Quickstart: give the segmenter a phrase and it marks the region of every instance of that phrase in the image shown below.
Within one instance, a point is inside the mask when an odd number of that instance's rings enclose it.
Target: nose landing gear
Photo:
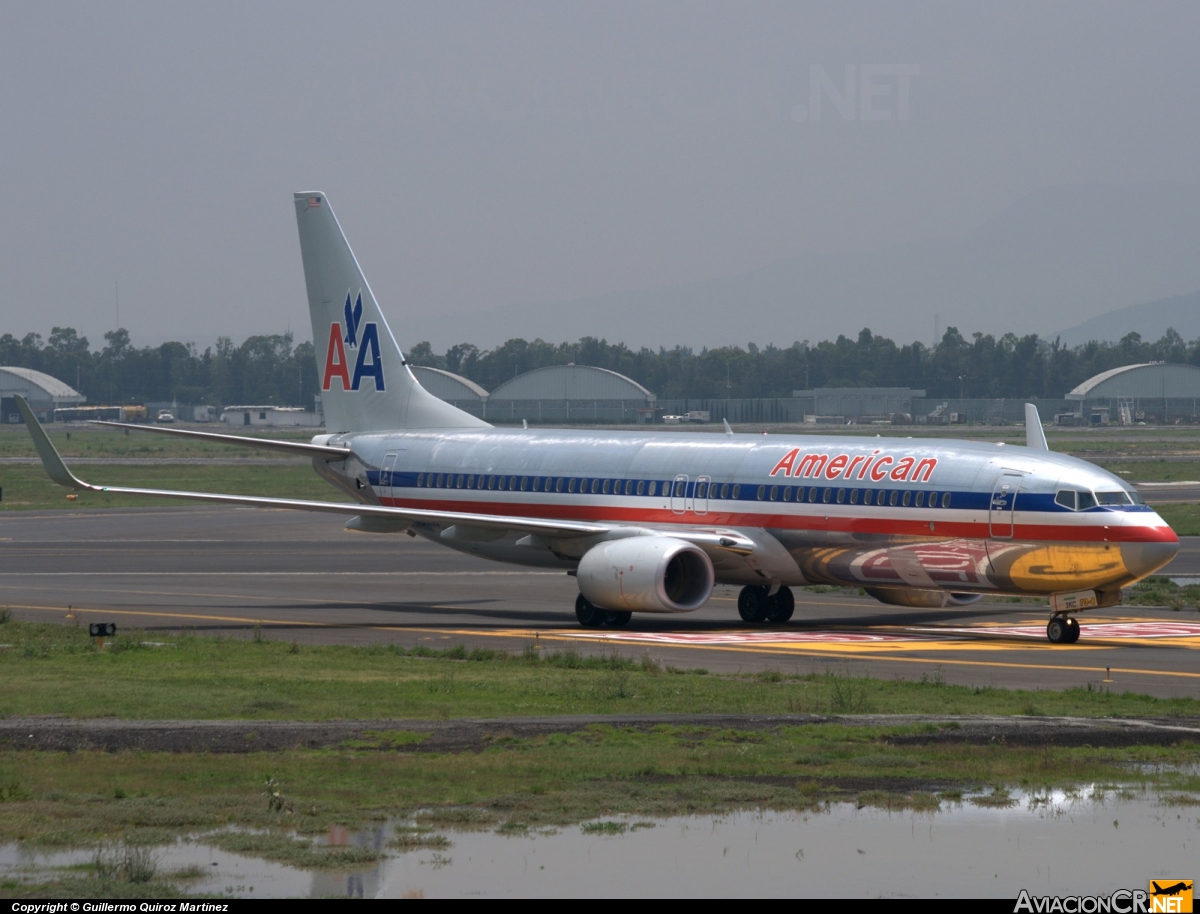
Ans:
[[[738,598],[738,611],[743,620],[752,624],[767,623],[780,624],[789,620],[793,616],[795,605],[794,596],[789,588],[785,586],[779,588],[773,595],[769,593],[769,587],[751,585],[742,588]]]
[[[1080,625],[1076,619],[1060,615],[1055,615],[1050,620],[1047,626],[1047,636],[1049,641],[1054,644],[1072,644],[1078,641],[1080,634]]]

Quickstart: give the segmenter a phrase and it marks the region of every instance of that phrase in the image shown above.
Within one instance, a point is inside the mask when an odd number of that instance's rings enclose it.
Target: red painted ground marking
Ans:
[[[1200,637],[1200,623],[1148,621],[1144,622],[1102,623],[1081,624],[1082,633],[1087,637],[1117,639],[1162,638],[1183,638]],[[949,632],[974,635],[989,634],[1036,638],[1045,638],[1045,626],[1012,626],[1007,627],[949,628],[914,628],[909,631],[925,633]]]

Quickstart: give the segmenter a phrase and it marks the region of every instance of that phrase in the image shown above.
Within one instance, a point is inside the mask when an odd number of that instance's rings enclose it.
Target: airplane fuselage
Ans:
[[[483,429],[318,436],[313,442],[352,446],[354,456],[342,462],[313,461],[319,472],[366,503],[398,507],[646,526],[665,533],[675,529],[737,532],[758,547],[747,555],[710,550],[719,583],[791,585],[822,583],[878,588],[1042,595],[1090,589],[1110,594],[1161,567],[1175,555],[1179,542],[1170,527],[1119,478],[1078,458],[1024,447],[945,439],[487,428]],[[410,530],[456,549],[497,560],[532,566],[571,568],[593,543],[586,539],[561,540],[417,523]]]

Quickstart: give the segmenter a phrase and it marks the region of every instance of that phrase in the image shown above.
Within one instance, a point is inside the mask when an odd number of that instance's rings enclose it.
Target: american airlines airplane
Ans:
[[[930,439],[829,436],[723,434],[559,429],[499,429],[431,395],[415,380],[323,192],[294,195],[327,431],[306,444],[193,431],[98,423],[311,456],[315,471],[357,502],[350,504],[94,485],[83,482],[68,469],[23,399],[18,404],[51,479],[72,489],[345,514],[348,529],[423,537],[467,553],[517,565],[561,569],[577,578],[576,616],[583,627],[625,627],[633,614],[695,611],[708,601],[716,584],[741,585],[737,608],[745,623],[783,625],[794,613],[793,585],[856,585],[883,603],[913,607],[964,606],[990,594],[1047,597],[1050,613],[1046,636],[1055,644],[1073,644],[1081,630],[1072,613],[1119,603],[1120,590],[1167,564],[1179,550],[1176,534],[1123,480],[1084,461],[1049,452],[1036,408],[1026,405],[1026,446]]]

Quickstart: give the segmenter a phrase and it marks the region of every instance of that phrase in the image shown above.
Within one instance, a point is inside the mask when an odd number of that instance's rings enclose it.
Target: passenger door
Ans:
[[[1023,477],[1019,472],[1004,470],[998,478],[994,487],[989,506],[989,534],[992,539],[1012,539],[1014,535],[1014,514],[1017,497]]]
[[[383,499],[390,499],[393,497],[393,492],[391,475],[397,459],[397,453],[388,453],[385,457],[381,470],[380,477],[380,494]]]
[[[672,483],[670,503],[672,512],[680,515],[686,513],[687,509],[687,492],[689,477],[684,474],[678,474]]]

